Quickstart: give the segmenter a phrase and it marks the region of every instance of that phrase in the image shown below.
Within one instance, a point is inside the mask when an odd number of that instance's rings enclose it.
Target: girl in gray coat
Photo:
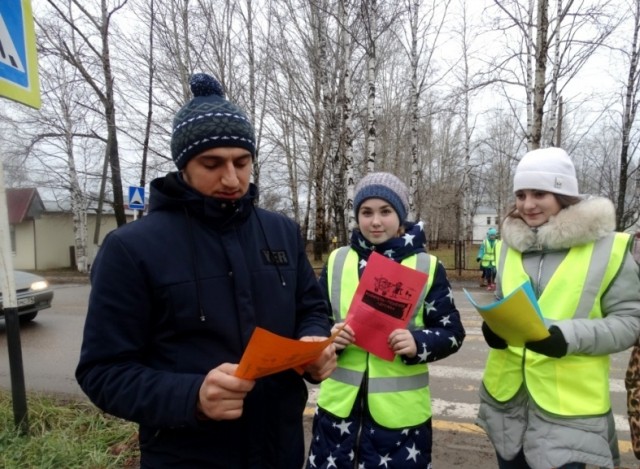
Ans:
[[[579,194],[574,165],[566,152],[558,148],[546,148],[527,152],[518,165],[514,179],[515,205],[506,217],[501,228],[502,241],[497,250],[497,297],[501,299],[529,280],[550,334],[547,338],[518,347],[510,346],[483,322],[482,330],[490,349],[480,391],[481,402],[477,423],[486,431],[496,450],[499,469],[585,468],[586,464],[610,468],[619,463],[619,452],[609,394],[609,355],[624,350],[634,344],[640,331],[640,283],[638,267],[629,250],[631,236],[615,232],[615,216],[613,204],[605,198],[587,198]]]

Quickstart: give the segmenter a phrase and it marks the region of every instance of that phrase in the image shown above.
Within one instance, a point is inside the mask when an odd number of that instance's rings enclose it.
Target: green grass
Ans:
[[[29,394],[27,399],[29,431],[27,436],[21,435],[15,428],[11,395],[9,391],[0,390],[0,467],[8,469],[60,469],[89,469],[130,468],[139,467],[139,457],[136,425],[103,413],[87,401],[64,400],[43,394]]]

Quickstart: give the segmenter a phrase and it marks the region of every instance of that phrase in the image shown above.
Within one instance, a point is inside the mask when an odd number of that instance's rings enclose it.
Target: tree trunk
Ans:
[[[629,70],[623,102],[622,126],[619,179],[618,196],[616,207],[616,230],[622,231],[628,228],[626,221],[627,216],[626,201],[626,196],[628,180],[629,164],[629,153],[631,142],[630,137],[636,114],[638,103],[637,95],[640,82],[640,71],[638,70],[639,56],[639,50],[638,39],[640,28],[640,0],[635,0],[634,21],[633,35],[629,53]]]
[[[547,35],[548,33],[548,0],[538,0],[537,35],[535,57],[536,64],[535,73],[535,79],[533,103],[533,122],[531,138],[531,149],[536,149],[540,147],[542,135],[546,81],[546,74],[548,43]]]

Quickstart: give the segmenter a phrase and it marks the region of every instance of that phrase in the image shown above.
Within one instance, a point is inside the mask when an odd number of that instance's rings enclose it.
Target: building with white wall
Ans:
[[[24,270],[45,270],[75,267],[73,220],[72,211],[60,207],[56,204],[42,201],[37,190],[33,188],[6,189],[14,268]],[[89,262],[91,264],[104,237],[118,226],[113,212],[105,208],[100,219],[99,242],[97,246],[93,244],[95,230],[98,217],[95,210],[87,213],[88,252]],[[133,212],[127,212],[128,222],[133,220]]]
[[[480,244],[485,237],[488,229],[491,228],[495,228],[499,234],[500,220],[496,210],[490,207],[479,206],[473,218],[473,244]]]

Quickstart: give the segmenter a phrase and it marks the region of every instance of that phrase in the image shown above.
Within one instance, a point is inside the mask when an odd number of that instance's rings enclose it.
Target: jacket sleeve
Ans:
[[[323,268],[319,277],[319,283],[326,306],[333,324],[335,318],[333,316],[333,312],[330,301],[328,281],[328,274],[327,270],[328,266],[326,263]]]
[[[314,336],[329,337],[331,332],[330,311],[326,302],[316,275],[309,261],[304,248],[304,243],[299,231],[297,229],[298,247],[297,285],[296,294],[297,337]]]
[[[104,241],[92,267],[91,278],[92,284],[79,361],[76,371],[76,377],[80,386],[94,404],[110,414],[146,425],[161,427],[197,426],[195,407],[200,386],[204,379],[203,374],[175,373],[153,369],[145,364],[148,351],[152,308],[151,289],[141,268],[116,232],[109,235]]]
[[[484,255],[484,240],[483,240],[480,245],[476,258],[477,259],[482,259],[482,258]]]
[[[403,361],[408,364],[431,362],[444,358],[458,351],[462,345],[465,337],[465,331],[461,321],[460,315],[455,305],[451,286],[448,280],[444,266],[439,261],[436,269],[433,283],[425,299],[423,314],[425,329],[412,331],[413,336],[417,345],[417,356],[412,358],[403,357]]]
[[[620,352],[632,346],[636,341],[640,332],[640,268],[629,252],[625,257],[620,271],[601,300],[601,307],[604,317],[598,320],[580,319],[573,319],[561,321],[555,323],[561,330],[568,344],[568,354],[575,354],[600,355]]]

